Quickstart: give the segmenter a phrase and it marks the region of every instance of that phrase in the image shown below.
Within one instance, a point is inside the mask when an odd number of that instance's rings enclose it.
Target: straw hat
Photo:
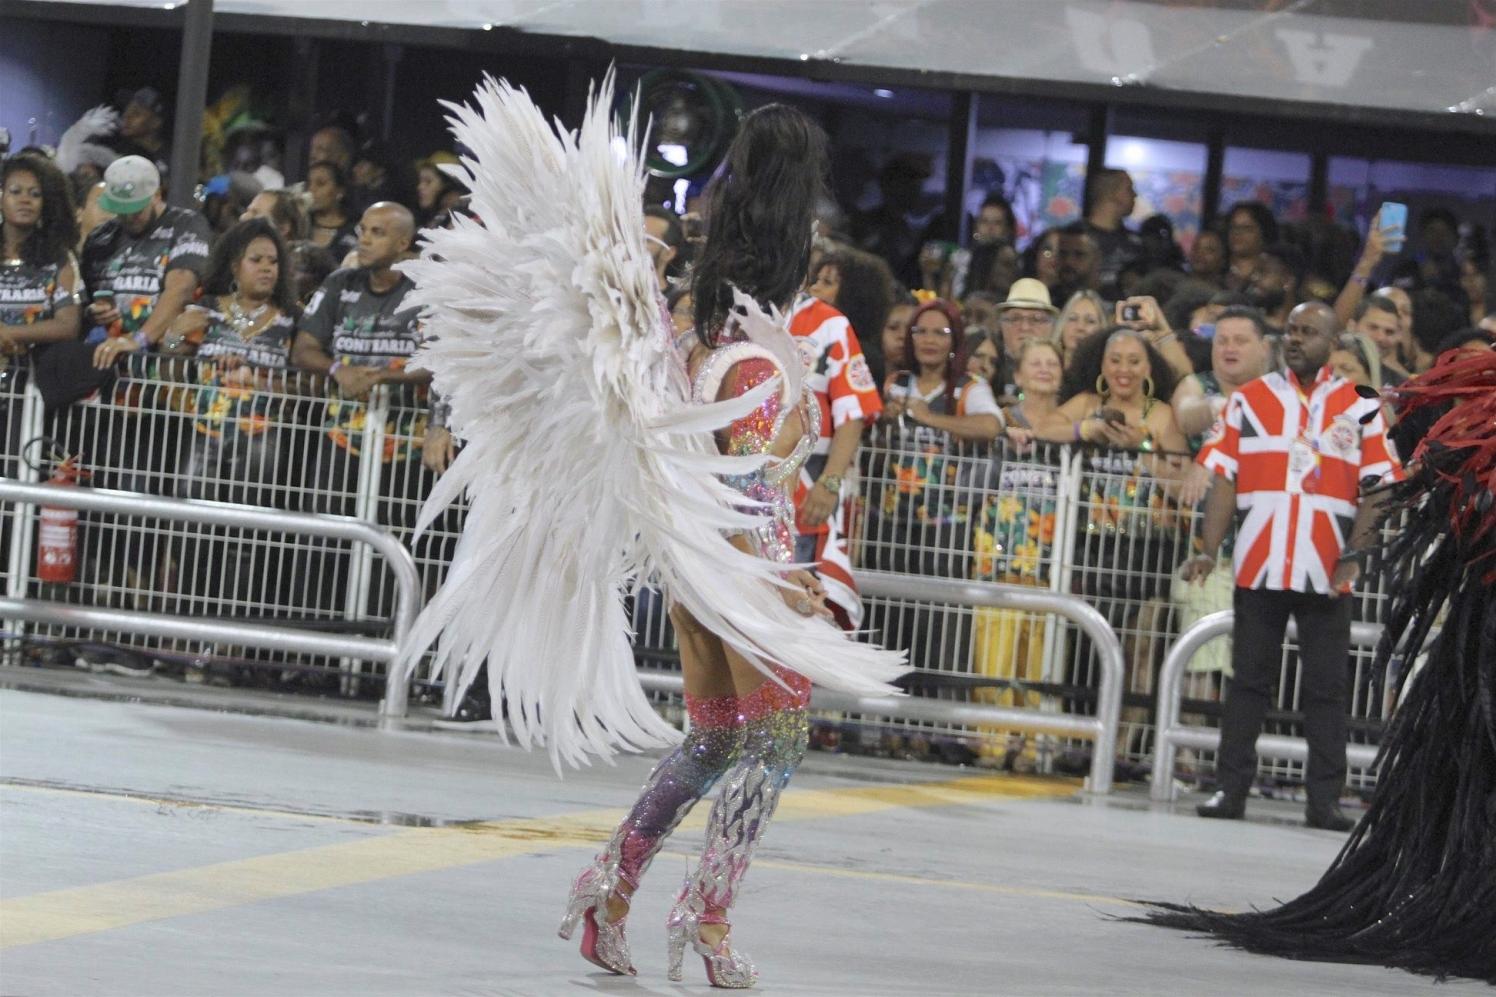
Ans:
[[[1011,285],[1007,299],[995,307],[999,312],[1014,308],[1036,309],[1044,311],[1052,316],[1058,315],[1060,310],[1052,304],[1050,292],[1046,285],[1037,278],[1019,278]]]

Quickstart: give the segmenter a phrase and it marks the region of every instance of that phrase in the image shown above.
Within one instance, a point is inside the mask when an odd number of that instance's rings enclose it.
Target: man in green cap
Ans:
[[[93,361],[100,369],[112,366],[123,353],[154,349],[192,298],[208,263],[210,231],[206,220],[195,211],[165,205],[159,171],[151,161],[141,156],[126,156],[114,161],[106,170],[98,207],[116,217],[93,231],[84,244],[82,264],[89,292],[90,341],[99,341]]]

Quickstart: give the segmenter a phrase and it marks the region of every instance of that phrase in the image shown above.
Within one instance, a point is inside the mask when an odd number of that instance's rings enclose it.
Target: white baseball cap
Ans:
[[[144,209],[161,186],[159,170],[151,161],[141,156],[131,155],[119,158],[109,165],[104,173],[105,190],[98,202],[101,209],[115,215],[132,215]]]

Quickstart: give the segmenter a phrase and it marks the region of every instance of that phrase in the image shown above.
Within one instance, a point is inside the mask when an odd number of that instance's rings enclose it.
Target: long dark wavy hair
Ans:
[[[21,258],[32,267],[63,266],[68,260],[68,254],[77,246],[80,235],[68,182],[61,170],[45,157],[30,153],[21,153],[5,159],[0,175],[0,187],[7,186],[13,174],[27,171],[35,177],[42,191],[42,208],[38,222],[21,247]]]
[[[1095,392],[1098,379],[1102,373],[1104,355],[1113,335],[1127,335],[1136,339],[1144,348],[1150,367],[1150,378],[1153,384],[1153,398],[1166,404],[1170,403],[1179,379],[1169,364],[1144,336],[1127,326],[1115,325],[1096,331],[1084,339],[1076,346],[1070,361],[1066,366],[1061,388],[1060,398],[1062,403],[1083,392]]]
[[[284,314],[295,316],[299,312],[291,278],[291,260],[289,251],[274,224],[267,218],[254,218],[234,225],[219,238],[210,255],[203,284],[205,293],[213,295],[226,295],[234,292],[234,270],[253,241],[262,238],[272,241],[277,250],[278,268],[276,283],[270,297],[270,302]]]
[[[814,207],[825,192],[829,165],[826,136],[821,127],[800,111],[786,105],[770,104],[747,115],[706,193],[707,240],[691,272],[695,329],[702,342],[715,346],[731,307],[733,286],[765,306],[787,307],[803,284],[810,259]]]
[[[914,378],[918,377],[919,365],[915,354],[913,329],[921,316],[930,311],[937,311],[945,318],[952,333],[951,342],[944,373],[946,414],[955,415],[958,390],[973,378],[967,374],[964,332],[964,325],[961,319],[959,307],[942,299],[933,299],[920,305],[910,316],[902,361],[902,370]],[[904,382],[912,388],[913,381]]]

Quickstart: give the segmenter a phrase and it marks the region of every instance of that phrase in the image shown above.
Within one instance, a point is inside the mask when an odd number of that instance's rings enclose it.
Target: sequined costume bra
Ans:
[[[726,477],[727,483],[751,499],[768,504],[774,513],[771,523],[754,531],[761,555],[784,563],[792,560],[795,530],[792,491],[800,468],[811,453],[820,434],[820,409],[809,389],[803,389],[799,400],[787,399],[783,391],[770,395],[758,408],[717,435],[723,453],[737,457],[769,453],[791,412],[800,411],[803,431],[791,453],[750,474]],[[692,400],[699,405],[739,396],[781,373],[778,361],[768,350],[747,341],[732,341],[711,350],[699,366],[692,381]]]

